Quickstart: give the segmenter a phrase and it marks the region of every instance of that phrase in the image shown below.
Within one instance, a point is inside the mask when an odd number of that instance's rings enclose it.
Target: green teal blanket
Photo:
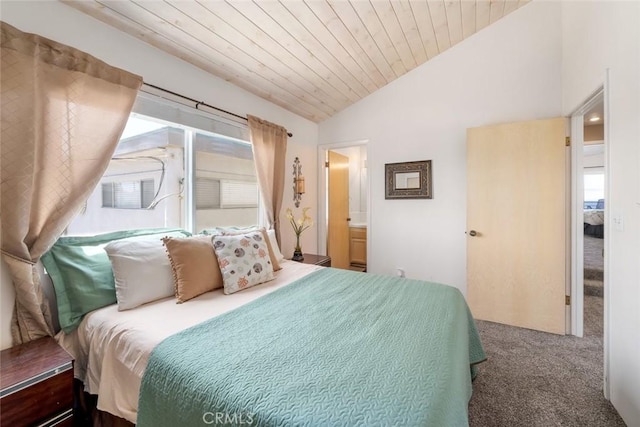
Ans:
[[[327,268],[318,271],[238,309],[200,324],[166,339],[153,350],[143,377],[139,400],[137,426],[255,425],[260,426],[468,426],[468,402],[472,394],[470,366],[486,359],[475,325],[463,296],[456,288],[426,282]]]

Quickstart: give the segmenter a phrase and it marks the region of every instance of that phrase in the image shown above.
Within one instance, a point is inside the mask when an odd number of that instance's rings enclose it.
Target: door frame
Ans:
[[[328,214],[328,188],[327,184],[328,176],[328,171],[325,165],[327,154],[329,150],[360,146],[364,146],[367,157],[367,181],[366,185],[367,203],[367,212],[366,216],[367,220],[367,262],[369,262],[372,241],[371,236],[371,178],[369,173],[371,161],[369,139],[356,140],[318,145],[318,209],[317,232],[318,250],[319,254],[327,254]]]
[[[572,218],[571,241],[571,334],[580,337],[584,334],[584,231],[583,223],[584,175],[583,165],[584,149],[584,115],[601,97],[604,101],[604,168],[605,182],[604,195],[605,199],[604,246],[603,305],[604,309],[603,330],[603,389],[605,398],[610,400],[609,375],[609,351],[610,347],[609,316],[610,309],[609,264],[610,243],[608,222],[610,217],[610,203],[608,203],[610,191],[610,180],[609,159],[610,153],[609,134],[610,122],[609,99],[609,73],[606,69],[604,83],[585,100],[571,115],[571,157],[572,161],[571,182],[571,214]]]

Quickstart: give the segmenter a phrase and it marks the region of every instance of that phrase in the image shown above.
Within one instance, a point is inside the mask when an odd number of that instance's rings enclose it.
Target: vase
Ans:
[[[300,235],[296,233],[296,244],[292,258],[293,261],[303,261],[304,259],[300,245]]]

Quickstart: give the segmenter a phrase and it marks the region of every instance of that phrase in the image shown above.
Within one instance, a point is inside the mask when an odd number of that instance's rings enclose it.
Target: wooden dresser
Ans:
[[[72,426],[74,397],[73,380],[73,358],[59,346],[53,338],[45,337],[1,351],[0,370],[0,425],[16,427],[23,426]]]

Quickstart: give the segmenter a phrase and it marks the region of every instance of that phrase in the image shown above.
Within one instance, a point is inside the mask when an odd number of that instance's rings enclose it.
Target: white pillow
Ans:
[[[278,261],[278,262],[282,262],[285,259],[279,248],[274,229],[270,229],[266,231],[268,232],[267,233],[271,244],[272,250]]]
[[[173,277],[169,259],[165,251],[162,240],[158,238],[143,240],[120,240],[111,242],[104,248],[108,255],[111,262],[115,281],[116,295],[119,311],[131,309],[146,303],[171,296],[175,294]]]

